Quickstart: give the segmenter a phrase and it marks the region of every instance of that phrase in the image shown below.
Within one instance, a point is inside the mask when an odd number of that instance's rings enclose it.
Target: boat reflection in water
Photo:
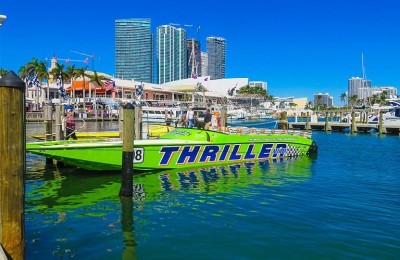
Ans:
[[[222,166],[181,170],[174,170],[134,175],[134,199],[119,197],[121,178],[120,173],[101,173],[87,172],[77,168],[62,168],[44,167],[43,157],[33,155],[27,159],[26,204],[25,208],[26,225],[27,256],[40,258],[51,255],[61,258],[79,256],[83,258],[96,258],[96,254],[91,247],[99,248],[97,256],[112,259],[123,257],[131,257],[137,254],[138,249],[147,236],[159,236],[163,229],[152,229],[147,222],[156,223],[157,227],[166,216],[173,219],[178,218],[171,207],[180,207],[184,216],[200,206],[203,210],[214,212],[214,202],[221,203],[225,198],[241,196],[253,196],[257,193],[269,200],[265,194],[269,192],[274,196],[280,196],[276,191],[271,192],[273,185],[275,190],[280,186],[307,181],[312,174],[312,158],[308,156],[273,161],[253,162]],[[136,241],[142,241],[138,245]]]
[[[229,193],[234,189],[245,188],[252,185],[274,186],[287,184],[291,182],[299,182],[307,180],[311,175],[311,168],[313,157],[303,156],[277,160],[243,163],[213,167],[178,170],[171,170],[160,172],[150,172],[134,176],[134,201],[153,201],[161,194],[165,195],[165,192],[182,190],[197,193]],[[28,185],[27,198],[28,211],[34,211],[42,209],[51,210],[61,209],[65,211],[76,208],[88,206],[105,201],[120,201],[118,196],[121,183],[120,174],[101,173],[97,174],[74,168],[57,169],[53,168],[46,169],[40,163],[34,167],[31,167],[28,179],[32,184]],[[41,179],[41,181],[34,181],[34,179]]]

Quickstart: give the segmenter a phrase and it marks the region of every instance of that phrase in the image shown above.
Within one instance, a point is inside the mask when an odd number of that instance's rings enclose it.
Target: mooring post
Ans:
[[[64,140],[63,125],[63,119],[62,121],[63,115],[63,106],[59,105],[58,104],[55,108],[55,125],[56,123],[55,132],[55,140],[59,141],[60,140]]]
[[[284,111],[282,112],[281,112],[279,121],[278,122],[278,128],[283,130],[287,130],[288,127],[287,126],[288,123],[287,118],[287,113],[288,112]]]
[[[221,127],[227,127],[228,117],[227,109],[226,106],[223,106],[221,112]]]
[[[306,114],[306,119],[305,130],[310,130],[311,129],[309,120],[310,118],[310,114],[308,111]]]
[[[330,116],[329,112],[326,112],[325,115],[325,131],[331,131],[331,128],[329,122],[329,114]]]
[[[25,249],[24,226],[24,202],[25,190],[24,179],[26,168],[26,143],[25,114],[25,82],[20,79],[12,70],[9,73],[0,79],[0,156],[2,162],[0,168],[0,244],[4,249],[5,253],[9,259],[19,260],[24,259]]]
[[[120,106],[118,110],[118,121],[119,133],[119,137],[122,138],[123,138],[123,123],[124,117],[123,110],[124,112],[123,106]]]
[[[379,120],[378,131],[380,135],[383,134],[383,113],[381,110],[379,113]]]
[[[123,123],[123,141],[122,164],[122,171],[121,186],[119,195],[125,197],[133,197],[133,173],[134,139],[134,132],[135,118],[134,120],[135,107],[133,104],[129,103],[123,106],[123,116],[124,114]]]
[[[355,111],[352,111],[351,116],[351,132],[353,133],[357,131],[356,127],[355,116]]]
[[[141,140],[142,138],[143,131],[142,126],[142,108],[140,104],[139,104],[135,106],[135,116],[134,120],[135,126],[134,124],[135,138],[137,140]]]
[[[52,119],[52,109],[51,105],[47,104],[46,104],[44,108],[44,116],[45,122],[44,120],[45,128],[45,141],[53,141]],[[46,159],[46,165],[52,165],[53,163],[53,159],[47,158]]]

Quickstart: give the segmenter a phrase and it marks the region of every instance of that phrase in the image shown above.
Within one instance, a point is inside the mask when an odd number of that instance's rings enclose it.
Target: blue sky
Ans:
[[[17,71],[34,57],[42,61],[55,55],[60,58],[84,60],[85,56],[70,52],[73,50],[95,56],[94,69],[111,75],[115,74],[115,47],[114,40],[116,19],[129,18],[152,18],[153,33],[158,25],[173,23],[194,25],[193,29],[188,28],[188,37],[197,36],[195,27],[200,26],[200,39],[205,52],[205,37],[210,36],[224,37],[227,43],[226,56],[226,77],[247,77],[253,81],[267,81],[269,94],[280,97],[291,96],[312,98],[315,93],[328,93],[334,97],[335,104],[339,103],[340,94],[347,91],[347,80],[353,76],[362,76],[361,56],[363,52],[367,79],[371,80],[373,86],[389,86],[400,87],[400,0],[265,0],[230,1],[226,0],[179,1],[134,1],[130,0],[108,1],[86,1],[76,0],[62,1],[0,0],[0,14],[6,15],[7,19],[0,29],[0,68]],[[83,67],[84,63],[77,63],[76,67]]]

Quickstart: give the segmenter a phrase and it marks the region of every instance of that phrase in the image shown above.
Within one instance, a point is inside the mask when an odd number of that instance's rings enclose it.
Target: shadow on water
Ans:
[[[81,223],[92,222],[93,218],[107,218],[111,215],[116,213],[120,216],[114,221],[113,226],[120,226],[119,230],[122,234],[123,240],[118,254],[131,257],[136,254],[137,245],[134,233],[134,211],[139,210],[145,206],[163,199],[168,193],[173,192],[200,194],[235,193],[252,185],[273,186],[287,185],[291,183],[307,181],[312,175],[312,168],[313,158],[306,156],[302,157],[258,162],[251,162],[222,166],[145,173],[134,176],[134,198],[119,198],[119,191],[122,180],[119,172],[98,173],[85,171],[75,168],[68,168],[46,167],[42,158],[36,157],[28,159],[26,206],[27,226],[33,226],[34,230],[43,228],[48,231],[33,233],[28,231],[29,241],[45,241],[44,234],[55,234],[58,225],[79,225],[67,223],[75,221],[77,217]],[[36,256],[43,256],[47,253],[42,251],[52,249],[54,254],[64,256],[72,253],[68,251],[56,251],[61,247],[59,239],[47,240],[45,244],[39,246],[38,242],[28,245],[28,255],[35,251]],[[66,237],[70,240],[80,239],[80,235],[75,233],[102,232],[101,227],[92,227],[97,230],[78,230],[67,232]],[[75,253],[85,249],[79,247],[75,249]],[[41,250],[37,247],[47,248]],[[87,239],[82,235],[83,239]]]

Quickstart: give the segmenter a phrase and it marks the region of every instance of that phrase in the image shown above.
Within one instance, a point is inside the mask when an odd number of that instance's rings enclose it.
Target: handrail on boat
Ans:
[[[229,134],[231,133],[242,134],[283,134],[296,135],[304,137],[311,138],[312,136],[312,131],[297,130],[275,129],[262,129],[258,128],[236,127],[212,127],[210,130],[216,131]]]

